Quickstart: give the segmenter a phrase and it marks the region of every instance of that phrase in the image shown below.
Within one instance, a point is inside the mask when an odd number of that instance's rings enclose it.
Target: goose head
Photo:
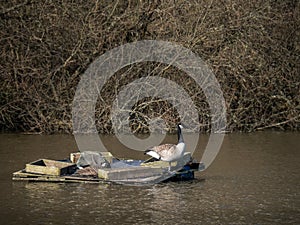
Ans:
[[[181,129],[183,129],[183,127],[181,123],[180,122],[177,126],[178,131],[177,129],[178,138],[178,143],[184,143],[184,141]]]

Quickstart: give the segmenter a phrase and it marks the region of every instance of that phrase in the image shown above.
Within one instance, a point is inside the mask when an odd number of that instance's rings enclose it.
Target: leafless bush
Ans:
[[[278,1],[274,0],[236,1],[114,1],[97,0],[91,1],[26,1],[14,0],[1,2],[0,21],[0,43],[2,47],[0,54],[0,130],[12,130],[34,132],[72,132],[71,117],[72,100],[81,75],[96,57],[117,46],[134,41],[148,39],[171,41],[182,45],[192,50],[211,66],[219,81],[226,99],[228,118],[228,131],[240,130],[251,131],[275,128],[286,130],[300,130],[300,88],[299,63],[300,49],[299,18],[300,6],[299,1],[294,0]],[[104,133],[112,132],[110,117],[111,103],[122,86],[145,74],[151,75],[157,66],[155,63],[146,66],[141,64],[130,68],[126,68],[111,78],[102,91],[96,110],[96,114],[98,131]],[[199,110],[199,118],[203,124],[202,131],[208,131],[210,127],[209,107],[201,90],[191,79],[176,75],[182,73],[174,68],[164,69],[162,64],[159,75],[179,82],[192,97]],[[152,102],[146,106],[137,104],[132,113],[132,125],[136,132],[146,132],[148,127],[139,125],[145,121],[136,115],[156,116],[164,111],[165,120],[170,127],[179,120],[178,115],[171,105],[162,101]]]

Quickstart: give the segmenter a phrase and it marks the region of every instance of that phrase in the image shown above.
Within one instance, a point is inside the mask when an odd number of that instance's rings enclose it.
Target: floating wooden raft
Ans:
[[[84,168],[80,169],[77,167],[76,163],[79,158],[81,153],[71,153],[69,161],[65,162],[54,160],[42,159],[26,164],[25,169],[13,173],[13,180],[55,182],[72,182],[95,183],[112,182],[134,184],[146,182],[151,182],[162,181],[171,178],[177,180],[194,179],[194,171],[199,171],[199,164],[202,169],[203,165],[191,161],[191,154],[187,152],[180,161],[172,163],[172,169],[176,170],[172,175],[168,171],[168,163],[160,161],[156,161],[152,158],[146,161],[136,160],[120,160],[115,158],[107,151],[100,155],[110,163],[111,168],[100,168],[98,170],[88,166]]]
[[[138,166],[127,167],[123,168],[103,168],[98,170],[98,174],[99,178],[102,178],[106,180],[117,181],[121,181],[133,179],[137,180],[138,179],[143,179],[151,177],[156,177],[161,176],[165,173],[167,176],[169,164],[168,162],[158,161],[147,161],[142,163]],[[183,158],[179,161],[173,163],[174,167],[177,168],[182,169],[191,159],[191,155],[190,153],[186,153]]]

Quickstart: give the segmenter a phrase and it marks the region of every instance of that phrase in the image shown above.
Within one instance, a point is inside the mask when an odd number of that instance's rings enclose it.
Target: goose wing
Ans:
[[[168,150],[177,145],[171,144],[164,144],[156,146],[155,146],[148,149],[154,151],[158,153]]]
[[[159,159],[166,159],[172,156],[176,148],[176,145],[172,144],[165,144],[161,145],[152,147],[145,151],[145,154],[151,155],[153,157]]]

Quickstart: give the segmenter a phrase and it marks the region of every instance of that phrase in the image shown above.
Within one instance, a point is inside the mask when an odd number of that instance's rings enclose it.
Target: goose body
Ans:
[[[182,134],[181,129],[182,129],[182,125],[180,124],[176,127],[178,127],[178,132],[177,130],[178,136],[178,144],[164,144],[157,146],[152,147],[146,150],[145,153],[146,154],[151,156],[157,159],[162,161],[169,162],[169,169],[170,171],[171,163],[171,162],[179,160],[183,155],[185,151],[185,145]]]

